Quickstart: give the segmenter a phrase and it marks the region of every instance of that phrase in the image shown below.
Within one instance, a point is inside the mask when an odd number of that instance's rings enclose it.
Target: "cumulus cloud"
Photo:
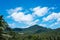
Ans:
[[[59,28],[60,26],[60,21],[58,21],[50,25],[50,29],[51,27],[52,29],[55,28]]]
[[[9,16],[6,17],[11,18],[15,21],[19,23],[23,23],[29,25],[29,26],[32,25],[36,24],[39,20],[36,19],[34,22],[34,18],[32,14],[25,14],[25,12],[18,11],[22,9],[18,8],[16,8],[12,10],[11,9],[7,12],[9,13],[10,12]]]
[[[18,7],[14,9],[10,9],[9,8],[8,13],[10,13],[10,16],[7,17],[10,18],[10,17],[16,21],[21,22],[19,21],[24,21],[29,22],[33,20],[33,16],[30,14],[26,14],[25,16],[25,12],[23,12],[19,11],[24,9],[22,7]]]
[[[38,24],[41,26],[46,27],[48,25],[44,24]]]
[[[39,16],[40,17],[42,17],[44,18],[41,19],[44,19],[40,22],[42,23],[44,22],[42,21],[46,22],[52,20],[57,19],[55,20],[60,21],[60,11],[59,13],[51,12],[52,13],[47,16],[48,17],[44,17],[43,16],[45,16],[48,12],[49,14],[50,9],[54,9],[54,7],[49,8],[47,7],[42,7],[38,6],[34,8],[30,9],[32,10],[27,11],[29,10],[26,11],[26,9],[23,13],[22,10],[25,10],[21,7],[19,7],[12,9],[7,10],[8,14],[9,12],[9,16],[7,16],[7,18],[11,18],[12,19],[18,23],[22,23],[23,25],[26,24],[27,26],[28,27],[32,25],[38,24],[38,22],[40,23],[39,19],[40,20]],[[41,26],[47,27],[46,26],[48,25],[46,24],[39,24]],[[16,24],[12,23],[14,24],[9,24],[10,26],[14,26]],[[33,12],[31,13],[29,13],[29,11]],[[26,14],[27,13],[29,14]],[[52,23],[52,25],[53,25],[53,24]],[[25,28],[25,27],[24,26],[24,28]]]
[[[49,10],[49,8],[47,7],[41,7],[39,6],[32,9],[34,15],[40,16],[44,16]]]
[[[18,7],[16,8],[7,10],[8,14],[11,14],[15,12],[23,10],[23,8],[22,7]]]
[[[60,12],[58,13],[52,12],[51,14],[46,17],[43,18],[43,21],[48,21],[56,19],[58,21],[60,21]]]
[[[33,25],[37,24],[38,21],[39,23],[39,19],[36,19],[36,20],[30,23],[29,25]]]
[[[14,27],[16,27],[15,24],[16,23],[9,23],[8,25],[13,28]]]
[[[13,13],[11,16],[14,20],[19,22],[22,21],[31,22],[33,19],[32,15],[30,14],[25,15],[23,12],[19,12],[17,13]]]
[[[29,27],[38,23],[36,22],[39,22],[39,19],[35,19],[37,20],[31,22],[27,22],[28,26],[26,27]]]

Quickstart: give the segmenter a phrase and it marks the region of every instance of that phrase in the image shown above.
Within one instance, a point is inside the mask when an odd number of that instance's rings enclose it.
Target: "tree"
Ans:
[[[5,31],[8,26],[7,22],[5,22],[4,18],[3,20],[3,15],[1,15],[0,18],[0,40],[6,40],[10,37],[12,37],[6,33],[4,33]],[[6,39],[6,37],[7,37],[7,38]]]

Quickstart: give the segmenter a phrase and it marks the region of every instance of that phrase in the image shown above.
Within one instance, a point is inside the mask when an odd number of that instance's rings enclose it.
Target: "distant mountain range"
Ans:
[[[43,27],[38,25],[32,25],[34,26],[30,26],[29,28],[23,28],[25,29],[21,28],[14,28],[13,31],[22,33],[29,34],[33,34],[45,32],[50,32],[57,31],[55,32],[60,31],[60,28],[56,29],[52,29]]]

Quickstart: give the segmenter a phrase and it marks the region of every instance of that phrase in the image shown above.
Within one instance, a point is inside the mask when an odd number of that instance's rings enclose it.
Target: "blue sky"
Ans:
[[[55,28],[60,28],[60,0],[0,0],[0,15],[4,15],[4,19],[5,19],[11,28],[17,28],[15,27],[20,28],[26,28],[33,25],[37,24],[41,26],[54,29]]]

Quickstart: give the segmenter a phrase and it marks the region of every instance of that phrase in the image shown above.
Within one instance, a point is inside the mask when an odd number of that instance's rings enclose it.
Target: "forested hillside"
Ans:
[[[34,25],[30,27],[25,29],[17,28],[13,29],[9,27],[8,23],[4,20],[3,16],[0,16],[0,40],[60,40],[60,28],[56,29],[51,29],[40,26],[36,25]]]

